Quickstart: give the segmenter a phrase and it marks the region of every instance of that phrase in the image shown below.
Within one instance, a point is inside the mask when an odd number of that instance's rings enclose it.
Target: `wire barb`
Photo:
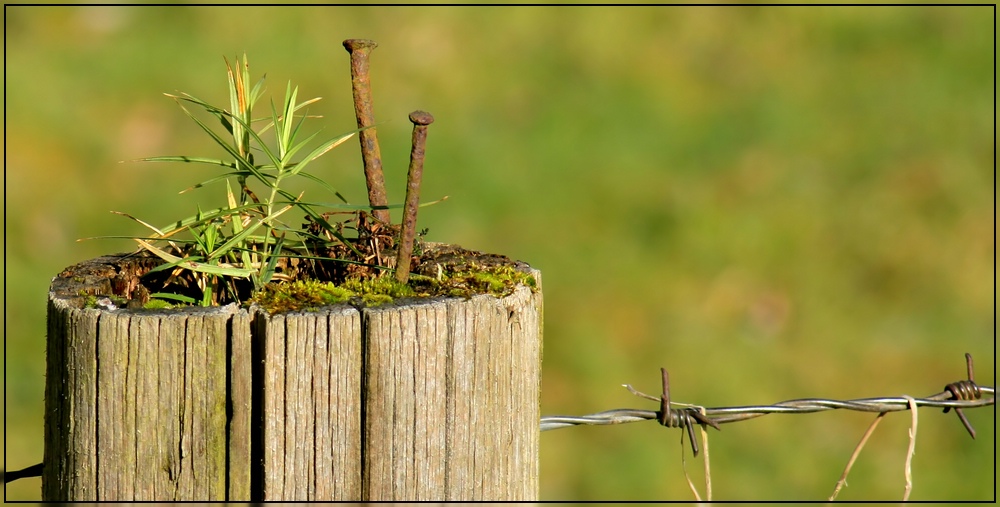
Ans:
[[[967,353],[965,355],[967,370],[967,374],[968,380],[960,381],[948,384],[944,387],[944,391],[950,393],[951,399],[960,400],[977,400],[982,398],[982,392],[979,386],[975,384],[973,362],[971,354]],[[960,408],[954,406],[955,412],[963,425],[969,433],[974,440],[977,434]],[[945,407],[943,412],[946,413],[953,407]]]
[[[694,430],[695,424],[711,426],[717,430],[721,430],[717,423],[706,417],[698,410],[692,407],[681,409],[671,408],[669,382],[669,374],[665,368],[661,368],[662,384],[662,393],[659,399],[660,403],[660,410],[656,412],[656,420],[663,426],[671,428],[681,428],[686,430],[691,444],[693,454],[696,458],[700,452]],[[643,397],[652,398],[649,394]],[[639,393],[629,387],[634,393]]]

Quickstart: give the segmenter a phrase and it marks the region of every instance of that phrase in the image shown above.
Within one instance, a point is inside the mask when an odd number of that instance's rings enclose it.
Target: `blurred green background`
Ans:
[[[64,266],[133,247],[125,240],[75,242],[80,237],[144,232],[109,210],[125,211],[158,225],[222,203],[219,186],[180,196],[176,192],[207,177],[206,168],[118,162],[162,154],[221,155],[163,92],[186,91],[213,103],[227,103],[223,57],[248,52],[253,76],[268,73],[269,95],[279,101],[288,79],[300,86],[300,98],[325,97],[311,112],[325,116],[311,124],[328,137],[354,128],[346,38],[371,38],[381,44],[372,57],[375,108],[391,201],[402,201],[411,127],[406,115],[417,108],[433,112],[422,197],[451,199],[420,212],[430,238],[528,261],[544,273],[545,317],[542,414],[576,415],[623,407],[657,409],[654,403],[631,396],[620,384],[657,394],[660,366],[670,369],[674,400],[713,406],[767,403],[802,397],[849,398],[931,393],[964,376],[963,352],[975,355],[979,383],[994,385],[994,11],[987,7],[576,8],[396,7],[5,7],[5,447],[7,469],[31,465],[42,458],[45,308],[48,283]],[[825,500],[872,416],[844,411],[800,416],[769,416],[711,432],[711,457],[715,499]],[[691,500],[680,463],[679,433],[648,422],[614,427],[582,427],[542,433],[541,497],[547,500]],[[995,411],[983,408],[966,413],[980,434],[973,442],[953,415],[922,409],[913,470],[913,500],[992,499],[995,493]],[[892,500],[901,498],[909,416],[896,413],[883,422],[858,460],[840,500]],[[366,200],[359,150],[352,140],[312,167],[356,203]],[[7,500],[39,499],[39,479],[9,484]],[[701,463],[688,457],[688,467],[700,485]]]

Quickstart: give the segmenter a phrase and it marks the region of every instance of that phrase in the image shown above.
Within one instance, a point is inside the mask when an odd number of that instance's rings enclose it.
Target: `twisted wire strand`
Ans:
[[[790,400],[770,405],[758,405],[704,408],[704,418],[718,424],[742,421],[773,413],[784,413],[797,414],[839,409],[876,413],[909,410],[908,399],[904,397],[877,397],[843,401],[838,400],[814,398]],[[942,408],[946,410],[990,406],[995,404],[995,392],[992,386],[979,386],[966,380],[948,385],[955,388],[927,397],[914,399],[917,406]],[[630,423],[648,420],[659,420],[660,411],[634,409],[616,409],[583,416],[542,416],[539,430],[546,431],[580,425],[604,425]],[[685,408],[671,408],[671,414],[669,427],[683,427],[697,422],[691,415],[699,410],[685,405]],[[990,398],[981,398],[987,394]]]

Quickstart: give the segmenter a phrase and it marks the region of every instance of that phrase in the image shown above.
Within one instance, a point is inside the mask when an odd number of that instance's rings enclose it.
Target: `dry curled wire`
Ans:
[[[798,399],[767,405],[704,408],[670,402],[668,373],[661,368],[663,383],[663,395],[656,397],[642,393],[627,385],[623,386],[637,396],[660,402],[660,410],[617,409],[584,416],[545,416],[541,418],[540,430],[545,431],[579,425],[605,425],[654,420],[667,427],[685,429],[691,439],[692,449],[697,456],[698,449],[693,430],[694,425],[711,426],[718,429],[720,424],[747,420],[773,413],[809,413],[835,409],[842,409],[877,413],[909,410],[911,399],[915,405],[943,408],[945,412],[954,409],[969,434],[975,439],[975,431],[960,409],[995,405],[995,398],[982,398],[986,395],[995,396],[994,387],[980,386],[975,383],[971,355],[966,353],[968,379],[948,384],[941,393],[922,398],[896,397],[869,398],[843,401],[826,399]]]

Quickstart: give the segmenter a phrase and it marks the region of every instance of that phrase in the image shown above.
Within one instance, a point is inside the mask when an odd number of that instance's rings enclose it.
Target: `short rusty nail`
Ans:
[[[396,279],[402,283],[408,283],[410,264],[416,228],[416,221],[419,204],[419,196],[425,153],[425,148],[428,126],[435,120],[430,113],[418,110],[409,115],[409,119],[414,125],[413,129],[410,162],[407,178],[407,188],[403,214],[401,236],[398,250],[396,270]]]
[[[379,146],[374,121],[371,88],[369,73],[369,54],[378,45],[374,41],[363,39],[348,39],[342,43],[351,56],[352,89],[358,128],[363,129],[359,135],[370,206],[382,208],[373,210],[374,217],[387,224],[390,222],[389,213],[385,207],[388,202],[386,193]]]

